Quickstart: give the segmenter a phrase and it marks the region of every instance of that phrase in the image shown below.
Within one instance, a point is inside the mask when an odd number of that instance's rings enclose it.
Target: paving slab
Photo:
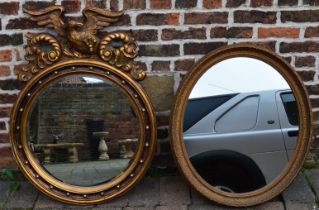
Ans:
[[[13,183],[11,182],[5,181],[1,181],[0,184],[0,209],[2,209],[7,201],[10,194],[11,193],[10,186]]]
[[[258,210],[285,210],[285,208],[283,202],[275,201],[277,202],[268,202],[251,208],[251,209]]]
[[[49,208],[45,209],[42,210],[71,210],[73,209],[59,208]],[[31,209],[25,209],[27,210],[31,210]],[[23,209],[19,209],[17,210],[21,210]],[[33,208],[32,210],[35,210]]]
[[[191,204],[190,193],[190,189],[182,177],[161,177],[160,180],[160,205],[164,206],[183,205],[187,205]]]
[[[63,207],[59,208],[47,208],[42,210],[92,210],[92,208],[86,207],[87,208],[83,207],[74,207],[70,208]],[[25,209],[28,210],[30,209]],[[34,210],[33,208],[32,210]]]
[[[189,210],[285,210],[284,204],[281,202],[268,202],[254,207],[244,208],[234,208],[230,207],[222,206],[211,204],[205,204],[199,205],[201,204],[193,205],[189,206]]]
[[[92,210],[93,206],[82,206],[74,205],[64,204],[62,208],[60,209],[63,210],[61,209],[66,210]]]
[[[45,195],[40,192],[38,198],[35,202],[34,206],[34,210],[45,210],[50,209],[50,210],[54,209],[59,210],[73,210],[77,209],[82,210],[90,210],[94,207],[90,206],[81,206],[66,204],[62,202],[58,201],[55,200]]]
[[[305,203],[287,202],[286,205],[286,210],[319,210],[318,206],[314,203],[310,204],[312,203],[305,204]]]
[[[126,207],[122,209],[124,210],[153,210],[156,208],[154,207],[149,206],[147,207]]]
[[[316,193],[317,197],[317,200],[319,200],[319,169],[314,169],[306,171],[306,174],[311,185],[313,189]]]
[[[188,209],[189,210],[227,210],[234,209],[229,207],[224,207],[211,204],[211,205],[206,204],[206,205],[204,204],[202,205],[190,205]]]
[[[184,205],[179,205],[181,206],[158,206],[154,209],[157,210],[188,210],[188,206]]]
[[[127,194],[126,194],[122,196],[118,198],[117,198],[114,200],[107,202],[103,204],[97,205],[93,208],[94,210],[101,209],[115,209],[124,207],[128,206],[128,198]]]
[[[282,193],[283,198],[285,202],[286,203],[290,202],[297,203],[315,203],[315,195],[314,195],[305,179],[302,175],[299,175],[294,181],[291,186]]]
[[[105,209],[110,210],[122,210],[122,208],[120,207],[109,207],[105,208],[95,207],[91,209],[94,210],[107,210]]]
[[[0,209],[24,209],[45,210],[49,209],[54,210],[105,210],[171,210],[224,210],[237,209],[233,208],[220,206],[210,201],[188,186],[182,177],[170,177],[152,178],[148,177],[143,179],[131,192],[111,202],[94,206],[84,206],[68,205],[54,200],[39,192],[35,189],[31,183],[25,182],[21,182],[21,188],[17,191],[10,191],[10,182],[0,182],[0,196],[5,199],[0,199],[3,205]],[[283,197],[285,204],[277,199],[251,208],[241,208],[237,210],[308,210],[319,210],[316,204],[314,195],[303,176],[299,176],[291,186],[283,193]],[[313,186],[317,189],[319,181],[319,170],[311,170],[305,174]]]
[[[202,195],[194,189],[190,188],[192,189],[190,190],[192,203],[194,205],[214,205],[213,201],[211,201]]]
[[[34,206],[34,204],[39,194],[39,193],[31,183],[27,182],[21,182],[21,186],[18,191],[13,191],[10,195],[10,196],[6,204],[5,203],[5,208],[10,209],[32,209]]]
[[[136,206],[140,206],[149,207],[159,205],[160,201],[160,179],[158,178],[152,178],[149,177],[145,178],[129,193],[128,198],[128,206],[132,207]]]
[[[63,207],[63,203],[60,202],[52,199],[41,193],[40,194],[38,198],[35,203],[34,208],[36,210],[55,209],[62,209]]]

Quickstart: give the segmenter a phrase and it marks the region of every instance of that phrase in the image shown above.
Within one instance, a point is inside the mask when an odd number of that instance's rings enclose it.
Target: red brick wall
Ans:
[[[29,135],[33,137],[36,144],[54,143],[54,135],[62,134],[60,142],[77,143],[85,143],[84,147],[80,149],[79,156],[82,160],[89,159],[89,153],[91,148],[88,128],[86,123],[94,121],[102,121],[104,128],[98,131],[109,131],[108,139],[109,141],[108,155],[118,155],[120,150],[118,140],[130,138],[138,138],[140,134],[138,126],[139,122],[131,102],[127,95],[118,88],[111,85],[105,86],[105,83],[84,85],[72,84],[64,84],[59,84],[46,90],[39,98],[37,105],[32,111],[33,116],[30,114],[29,120],[36,125],[29,127]]]
[[[175,81],[175,90],[178,86],[182,75],[186,73],[194,63],[206,53],[222,46],[240,42],[252,42],[270,49],[281,55],[294,66],[303,79],[309,91],[316,122],[319,118],[319,85],[318,78],[319,56],[319,0],[313,0],[96,0],[72,0],[66,1],[56,0],[57,4],[62,4],[66,7],[66,11],[72,16],[79,16],[81,9],[88,5],[94,5],[105,8],[118,9],[126,9],[126,15],[117,23],[105,31],[113,31],[117,30],[128,31],[134,34],[140,46],[140,54],[139,61],[145,62],[149,75],[165,75],[172,76]],[[24,62],[22,58],[24,53],[22,47],[24,42],[23,33],[47,31],[38,27],[24,15],[21,8],[25,4],[35,9],[50,5],[53,1],[13,1],[6,3],[0,3],[0,17],[1,21],[0,44],[0,168],[14,166],[9,150],[10,146],[8,137],[9,113],[18,93],[22,86],[16,79],[15,73]],[[158,112],[159,132],[159,146],[154,165],[169,165],[173,162],[170,154],[168,134],[168,122],[169,110],[162,110]]]
[[[62,142],[83,143],[87,144],[88,141],[87,121],[104,121],[104,130],[109,132],[109,139],[115,141],[128,138],[138,138],[139,134],[138,119],[135,115],[134,108],[127,96],[116,87],[91,86],[73,86],[63,87],[59,86],[46,90],[45,94],[40,97],[38,101],[37,111],[34,112],[34,119],[38,119],[38,124],[33,131],[34,135],[37,135],[37,143],[53,143],[54,138],[53,134],[56,135],[63,133]]]

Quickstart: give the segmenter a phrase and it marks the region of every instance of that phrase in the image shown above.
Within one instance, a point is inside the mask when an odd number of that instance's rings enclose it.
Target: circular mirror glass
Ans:
[[[246,57],[236,57],[224,60],[214,65],[205,72],[196,83],[189,96],[184,117],[183,133],[185,145],[189,159],[196,171],[205,181],[218,190],[231,193],[245,193],[257,190],[269,184],[279,176],[287,167],[294,156],[299,130],[299,120],[297,104],[294,93],[282,75],[270,65],[258,59]]]
[[[129,165],[134,156],[137,149],[140,136],[140,125],[135,106],[127,94],[117,85],[112,82],[94,75],[88,74],[75,74],[63,77],[51,83],[42,90],[35,99],[28,114],[27,125],[27,140],[30,150],[33,154],[33,158],[38,162],[45,171],[60,181],[70,185],[80,186],[84,187],[98,185],[119,176]]]

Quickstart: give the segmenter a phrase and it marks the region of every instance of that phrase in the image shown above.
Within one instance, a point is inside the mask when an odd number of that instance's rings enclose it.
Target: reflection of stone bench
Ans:
[[[118,142],[120,145],[120,155],[121,153],[120,157],[123,158],[129,158],[129,159],[133,157],[134,155],[133,149],[132,148],[133,144],[137,143],[138,141],[138,139],[134,138],[136,139],[127,139],[119,140]]]
[[[48,164],[51,163],[51,158],[52,150],[57,149],[67,149],[68,151],[68,161],[72,163],[78,162],[79,161],[78,156],[78,148],[84,146],[84,143],[59,143],[57,144],[35,144],[34,146],[35,150],[42,151],[43,151],[44,157],[44,163]]]

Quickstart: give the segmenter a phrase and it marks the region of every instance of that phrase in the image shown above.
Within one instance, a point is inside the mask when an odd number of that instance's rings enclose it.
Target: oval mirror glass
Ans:
[[[140,136],[140,123],[136,113],[136,109],[129,97],[124,91],[112,82],[94,75],[76,74],[63,77],[50,84],[41,91],[33,103],[28,115],[27,126],[27,140],[30,150],[33,154],[33,158],[40,164],[42,168],[54,177],[64,183],[71,185],[86,187],[98,185],[106,182],[120,175],[129,165],[135,154]]]
[[[189,159],[195,169],[202,178],[213,187],[224,192],[235,193],[245,193],[255,191],[268,185],[280,175],[287,168],[295,153],[299,130],[299,120],[297,104],[294,93],[282,75],[270,65],[258,59],[246,57],[237,57],[224,60],[214,65],[205,72],[196,83],[189,96],[184,118],[183,133],[184,141]]]

